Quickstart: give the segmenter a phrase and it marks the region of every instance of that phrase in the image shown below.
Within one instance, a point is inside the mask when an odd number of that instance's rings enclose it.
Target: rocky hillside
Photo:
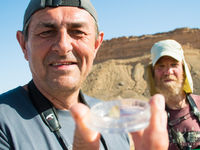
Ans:
[[[145,66],[150,63],[150,50],[153,44],[158,41],[164,39],[173,39],[177,41],[182,44],[185,53],[185,57],[188,64],[189,64],[194,82],[194,93],[200,94],[200,33],[200,29],[179,28],[173,31],[162,33],[158,33],[153,35],[133,36],[116,38],[109,40],[104,41],[98,53],[92,70],[82,88],[84,92],[91,96],[93,96],[105,100],[125,98],[140,98],[145,99],[149,98],[149,94],[147,86],[146,77],[145,78],[146,73]]]

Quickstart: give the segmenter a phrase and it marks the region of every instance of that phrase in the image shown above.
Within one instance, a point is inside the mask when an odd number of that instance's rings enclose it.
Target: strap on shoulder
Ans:
[[[191,108],[193,113],[197,118],[200,124],[200,113],[199,109],[198,109],[196,104],[194,100],[190,94],[187,94],[186,96]]]
[[[48,126],[52,133],[53,132],[54,132],[64,150],[70,150],[72,149],[72,145],[62,137],[62,135],[59,131],[59,130],[61,127],[59,123],[59,122],[56,111],[52,104],[42,95],[35,85],[33,81],[34,80],[31,80],[28,85],[29,95],[32,102],[35,107],[40,115],[44,123]],[[80,97],[81,103],[85,104],[89,107],[83,95],[82,91],[80,91]],[[108,148],[104,139],[102,135],[101,135],[100,139],[105,149],[106,150],[108,150]]]

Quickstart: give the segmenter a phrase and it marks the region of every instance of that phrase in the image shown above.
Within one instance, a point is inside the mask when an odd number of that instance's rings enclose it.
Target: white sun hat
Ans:
[[[151,53],[152,65],[154,67],[156,63],[161,57],[165,56],[169,56],[177,60],[178,61],[182,61],[183,63],[185,74],[185,79],[183,89],[186,93],[193,93],[193,83],[191,75],[187,64],[184,57],[184,52],[181,45],[176,41],[174,40],[169,39],[167,40],[163,40],[156,43],[155,43],[151,49]]]

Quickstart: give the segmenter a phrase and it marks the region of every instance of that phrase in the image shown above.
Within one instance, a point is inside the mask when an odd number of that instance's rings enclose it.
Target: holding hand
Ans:
[[[74,137],[73,150],[99,150],[100,142],[100,134],[96,131],[92,130],[88,128],[87,127],[85,122],[86,120],[89,116],[90,111],[88,107],[87,106],[80,103],[73,105],[70,109],[70,111],[76,123],[76,128]]]
[[[154,96],[153,96],[150,101],[151,109],[151,117],[149,126],[144,130],[142,131],[131,133],[135,145],[135,149],[138,150],[167,150],[169,145],[169,142],[167,128],[167,115],[165,111],[165,101],[163,96],[158,94]]]
[[[151,108],[151,112],[152,116],[151,117],[149,126],[145,129],[137,132],[131,133],[135,146],[135,150],[167,150],[169,144],[167,128],[167,115],[165,111],[165,104],[164,97],[160,95],[154,95],[150,101]],[[90,130],[86,125],[86,120],[89,116],[90,111],[88,107],[84,105],[79,103],[74,105],[70,108],[71,113],[76,123],[76,129],[74,139],[73,150],[79,150],[77,149],[88,150],[99,150],[100,140],[100,134],[96,131]]]

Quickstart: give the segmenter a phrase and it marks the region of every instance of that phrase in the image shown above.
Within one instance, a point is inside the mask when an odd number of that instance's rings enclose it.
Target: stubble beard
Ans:
[[[173,76],[166,77],[169,79],[173,79],[174,81],[167,83],[164,82],[164,79],[163,79],[160,81],[156,81],[156,89],[157,93],[158,93],[162,94],[165,98],[165,101],[168,102],[169,100],[173,100],[179,102],[177,101],[181,101],[184,93],[183,89],[184,79],[184,75],[183,77],[178,79]]]

